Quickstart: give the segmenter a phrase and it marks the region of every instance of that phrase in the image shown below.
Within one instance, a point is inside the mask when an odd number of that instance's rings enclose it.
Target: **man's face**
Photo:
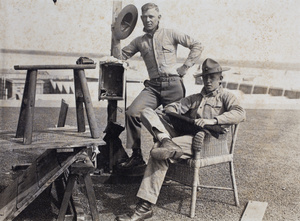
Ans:
[[[204,87],[207,93],[211,92],[218,88],[223,78],[222,74],[220,73],[212,73],[214,74],[209,74],[202,76],[204,85]]]
[[[150,8],[152,9],[149,9],[142,14],[141,17],[144,27],[147,31],[153,31],[158,26],[159,22],[161,16],[158,11],[155,10],[155,8]]]

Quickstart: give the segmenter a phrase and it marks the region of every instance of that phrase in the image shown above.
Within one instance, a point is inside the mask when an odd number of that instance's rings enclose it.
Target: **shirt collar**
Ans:
[[[144,27],[143,30],[146,34],[147,35],[150,37],[153,37],[154,33],[158,31],[159,29],[159,25],[158,25],[156,30],[152,33],[147,31]]]
[[[223,88],[221,84],[218,88],[213,91],[209,93],[207,93],[204,87],[202,89],[200,93],[203,97],[215,97]]]

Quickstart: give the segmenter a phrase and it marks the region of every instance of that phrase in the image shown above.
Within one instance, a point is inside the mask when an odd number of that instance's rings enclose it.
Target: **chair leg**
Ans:
[[[234,169],[233,162],[231,162],[233,161],[229,162],[230,166],[230,171],[232,183],[234,194],[235,202],[237,207],[239,207],[240,206],[238,196],[237,186],[236,183]]]
[[[191,206],[190,209],[190,216],[192,219],[195,215],[196,202],[197,196],[197,190],[199,183],[199,169],[200,168],[196,167],[194,169],[193,181],[192,188]]]

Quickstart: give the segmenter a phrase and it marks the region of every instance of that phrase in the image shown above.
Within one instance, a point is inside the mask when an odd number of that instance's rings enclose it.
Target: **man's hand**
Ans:
[[[177,71],[180,77],[183,77],[187,72],[189,68],[188,69],[188,65],[187,67],[184,63],[181,67],[177,68]]]
[[[196,125],[202,127],[203,129],[205,125],[215,125],[217,124],[217,120],[215,119],[207,119],[199,118],[194,120],[195,124]]]
[[[177,113],[177,110],[172,106],[168,106],[164,108],[165,113]]]
[[[108,62],[117,63],[123,63],[123,61],[116,58],[112,56],[103,56],[105,57],[101,57],[100,60],[100,61],[110,63]]]
[[[124,69],[127,69],[129,65],[129,63],[123,60],[118,59],[112,56],[105,56],[100,58],[100,62],[107,63],[118,63],[123,65]]]

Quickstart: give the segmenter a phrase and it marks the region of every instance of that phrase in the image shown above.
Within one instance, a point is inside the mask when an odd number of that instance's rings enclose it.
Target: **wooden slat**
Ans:
[[[30,194],[37,191],[39,189],[38,184],[37,176],[36,171],[36,163],[34,162],[28,169],[24,171],[22,175],[17,178],[18,187],[17,194],[17,209],[23,206],[26,202],[26,200],[23,200]]]
[[[96,68],[96,64],[72,64],[68,65],[15,65],[14,68],[16,70],[43,70],[60,69],[77,69],[75,70],[81,69],[79,70],[86,69],[94,69]]]
[[[48,180],[49,178],[57,172],[57,169],[61,167],[58,162],[57,157],[56,150],[47,150],[46,152],[47,154],[41,157],[38,157],[36,161],[36,168],[37,182],[39,187],[43,186]]]
[[[55,160],[53,158],[56,154],[56,150],[47,150],[18,178],[18,182],[14,182],[14,184],[7,187],[0,195],[1,202],[0,213],[0,221],[5,220],[11,220],[17,216],[21,212],[35,199],[53,182],[76,160],[78,156],[82,154],[84,150],[82,150],[77,148],[74,152],[57,154],[58,155],[64,155],[62,156],[57,156]],[[55,167],[51,166],[50,158],[53,162],[57,161],[60,163],[54,163]],[[40,174],[37,174],[37,166],[38,168]],[[43,171],[42,173],[41,168]]]
[[[6,216],[6,214],[10,213],[12,210],[12,212],[16,211],[16,205],[17,199],[16,201],[17,195],[18,182],[14,182],[5,189],[0,195],[0,221],[4,220]]]
[[[64,127],[65,125],[66,120],[67,116],[67,114],[69,106],[64,99],[62,99],[61,104],[61,106],[59,116],[57,127]]]
[[[23,150],[40,149],[52,149],[67,148],[71,148],[83,146],[104,145],[106,144],[101,138],[97,139],[91,138],[89,129],[83,133],[77,132],[77,127],[62,127],[58,128],[54,128],[47,130],[42,131],[34,132],[32,138],[32,143],[29,145],[23,145],[23,138],[15,138],[15,132],[11,131],[12,132],[2,131],[0,133],[0,138],[1,148],[6,149],[13,150],[19,149]]]
[[[262,220],[266,209],[268,204],[267,202],[249,201],[241,219],[241,221],[260,221]]]

